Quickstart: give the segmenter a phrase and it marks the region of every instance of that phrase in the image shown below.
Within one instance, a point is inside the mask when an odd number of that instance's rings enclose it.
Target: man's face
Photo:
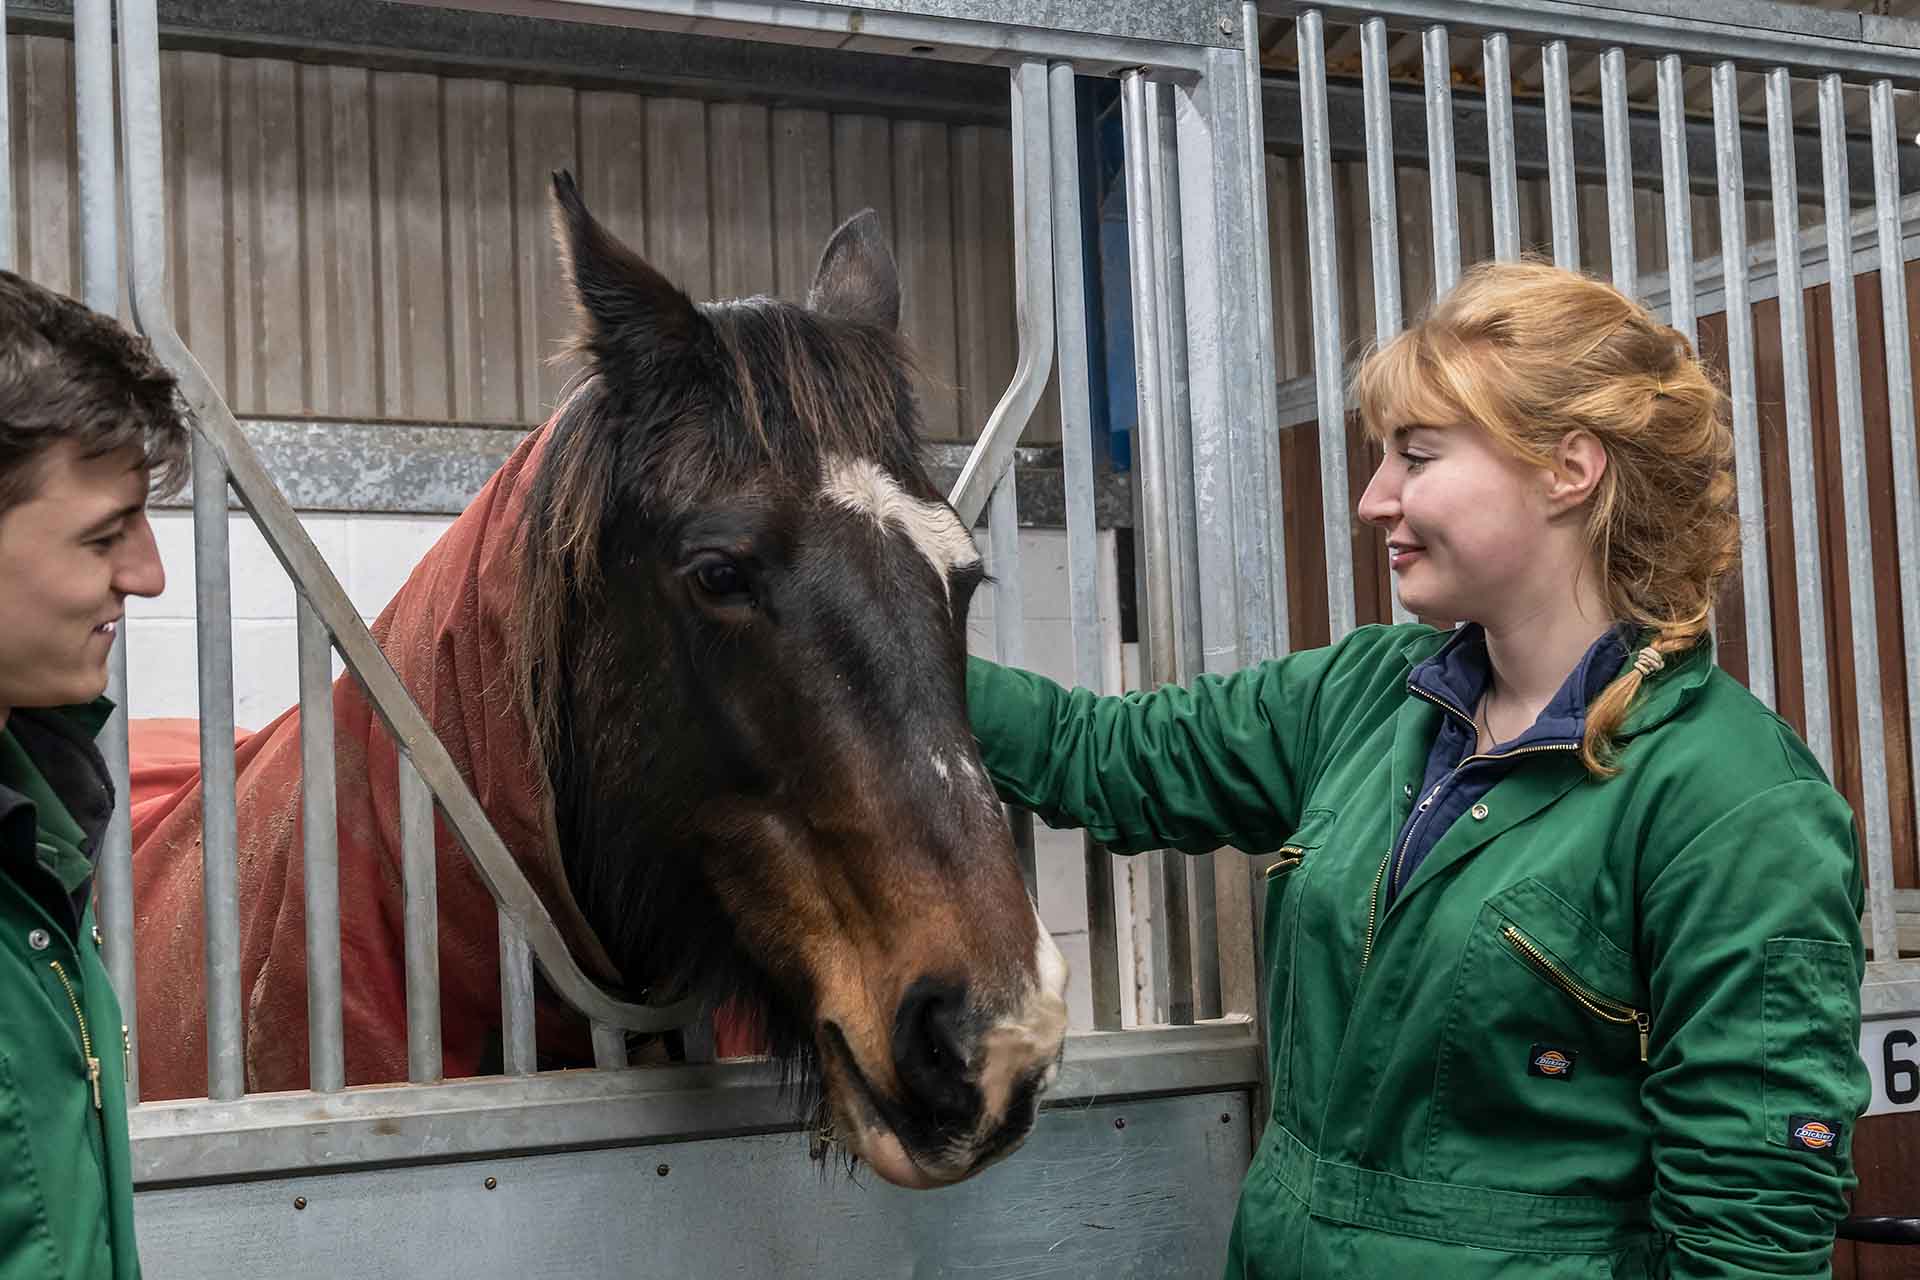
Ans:
[[[86,459],[70,445],[60,444],[37,461],[38,482],[29,498],[0,515],[0,724],[13,708],[55,706],[87,702],[104,692],[111,645],[128,595],[155,596],[164,588],[164,573],[145,511],[149,475],[137,446]]]

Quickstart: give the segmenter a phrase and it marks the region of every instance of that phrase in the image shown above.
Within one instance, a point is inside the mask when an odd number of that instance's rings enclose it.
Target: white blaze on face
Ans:
[[[947,505],[916,498],[906,493],[881,467],[869,460],[837,457],[827,460],[822,490],[824,498],[850,511],[867,515],[881,525],[902,531],[933,568],[944,590],[949,590],[949,576],[954,570],[980,563],[980,557],[967,530]]]

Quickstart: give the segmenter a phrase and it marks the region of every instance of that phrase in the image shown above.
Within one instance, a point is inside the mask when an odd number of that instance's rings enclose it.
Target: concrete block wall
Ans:
[[[257,730],[298,701],[295,595],[287,576],[248,516],[237,512],[229,520],[234,645],[235,724]],[[127,602],[128,702],[133,717],[198,717],[193,520],[185,511],[155,511],[152,519],[169,582],[160,597]],[[444,516],[303,513],[301,519],[364,619],[372,620],[404,583],[412,568],[453,520]],[[989,570],[1009,580],[978,592],[969,621],[970,650],[994,658],[995,594],[1020,588],[1024,613],[1024,666],[1070,684],[1073,676],[1064,532],[1027,529],[1021,537],[1018,580],[989,561]],[[1077,832],[1055,832],[1037,827],[1040,908],[1076,975],[1069,994],[1074,1027],[1092,1026],[1086,982],[1088,937],[1081,838]],[[1127,660],[1120,643],[1112,532],[1099,534],[1101,624],[1106,688],[1118,688]],[[1139,948],[1131,944],[1133,929],[1122,927],[1122,990],[1134,990]],[[1131,917],[1132,878],[1123,863],[1115,873],[1123,923]]]

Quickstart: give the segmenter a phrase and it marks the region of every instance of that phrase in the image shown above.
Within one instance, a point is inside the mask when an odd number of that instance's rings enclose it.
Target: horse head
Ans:
[[[895,1184],[930,1187],[962,1179],[1020,1144],[1057,1069],[1066,1025],[1065,962],[1036,913],[969,726],[964,695],[966,610],[985,574],[971,535],[922,469],[894,261],[870,212],[848,221],[827,244],[806,306],[762,297],[699,306],[600,226],[565,173],[555,175],[556,227],[580,317],[581,379],[550,427],[522,541],[523,678],[568,880],[587,918],[628,982],[660,990],[686,984],[762,1010],[773,1051],[822,1090],[826,1112],[846,1148]]]

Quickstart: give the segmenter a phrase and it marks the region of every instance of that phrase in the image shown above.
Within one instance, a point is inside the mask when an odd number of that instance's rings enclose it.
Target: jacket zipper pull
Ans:
[[[130,1074],[131,1070],[131,1048],[130,1027],[124,1023],[122,1027],[123,1043],[123,1071]]]
[[[92,1094],[92,1103],[97,1113],[103,1110],[102,1094],[100,1085],[101,1073],[101,1067],[100,1060],[94,1056],[88,1056],[86,1060],[88,1077],[90,1082]]]
[[[1644,1012],[1635,1012],[1635,1022],[1638,1030],[1639,1040],[1640,1059],[1643,1064],[1649,1062],[1649,1044],[1650,1016]]]

